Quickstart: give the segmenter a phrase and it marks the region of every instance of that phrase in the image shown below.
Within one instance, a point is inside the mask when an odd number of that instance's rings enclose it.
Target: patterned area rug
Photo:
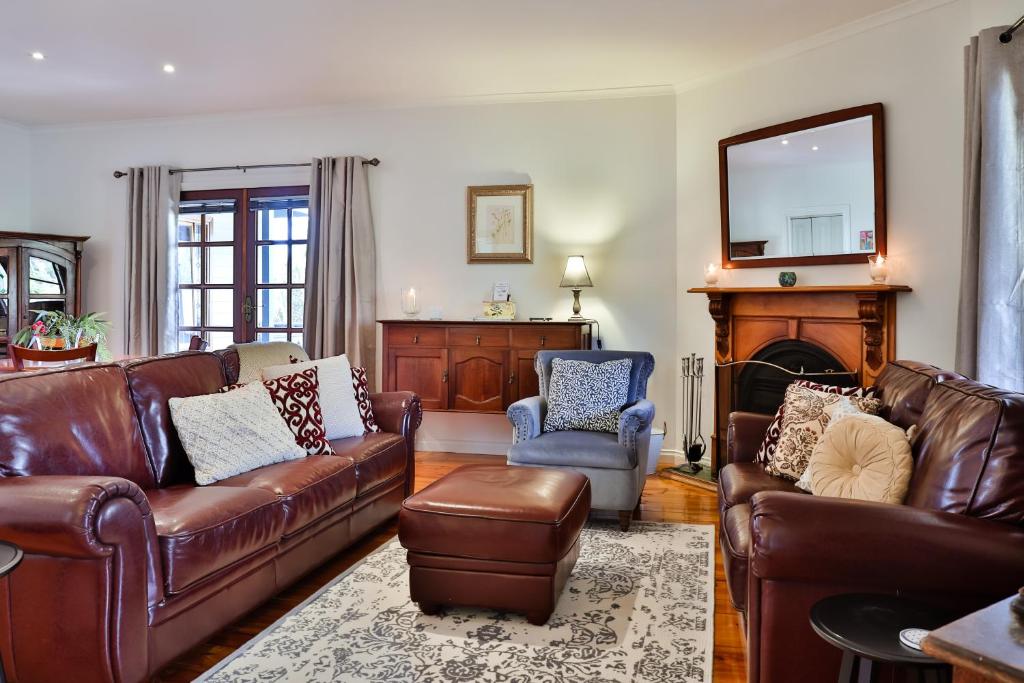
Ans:
[[[539,683],[659,681],[710,683],[713,654],[714,527],[702,525],[635,523],[629,532],[621,533],[616,525],[595,522],[584,530],[581,556],[549,622],[540,627],[530,625],[523,616],[486,610],[450,609],[436,617],[424,616],[409,599],[405,553],[396,539],[383,546],[315,594],[198,680],[213,683],[289,681],[366,681]]]

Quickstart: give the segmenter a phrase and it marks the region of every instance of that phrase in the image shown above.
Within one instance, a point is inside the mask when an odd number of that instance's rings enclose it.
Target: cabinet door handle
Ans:
[[[442,383],[446,383],[448,382],[449,372],[446,368],[445,370],[443,370],[441,379]]]
[[[542,335],[541,337],[540,335],[540,346],[542,346],[542,347],[546,345],[546,336]]]
[[[481,338],[480,336],[476,336],[475,339],[475,343],[478,347],[481,343]]]
[[[508,382],[510,385],[514,384],[515,380],[515,374],[513,371],[510,375]]]
[[[419,342],[419,335],[414,335],[412,339],[412,343],[414,344],[418,344]]]

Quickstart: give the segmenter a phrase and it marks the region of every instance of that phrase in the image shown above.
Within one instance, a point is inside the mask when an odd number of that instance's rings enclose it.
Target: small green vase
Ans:
[[[796,273],[791,271],[783,271],[779,273],[778,280],[781,287],[792,287],[796,285],[797,279]]]

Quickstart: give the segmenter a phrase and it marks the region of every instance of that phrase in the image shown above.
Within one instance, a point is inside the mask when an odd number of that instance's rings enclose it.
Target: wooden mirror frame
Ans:
[[[722,248],[722,267],[727,269],[865,263],[869,254],[865,252],[846,254],[740,259],[732,259],[729,235],[729,191],[727,151],[731,146],[798,132],[827,125],[870,116],[872,120],[873,144],[875,235],[875,253],[886,254],[886,197],[885,152],[883,106],[880,102],[817,115],[767,127],[719,140],[721,236]]]

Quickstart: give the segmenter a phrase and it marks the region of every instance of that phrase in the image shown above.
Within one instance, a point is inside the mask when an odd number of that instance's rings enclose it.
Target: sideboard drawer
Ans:
[[[509,340],[508,328],[503,327],[499,328],[488,326],[470,326],[465,327],[449,327],[448,342],[450,346],[473,346],[499,348],[508,348]]]
[[[394,325],[388,327],[388,346],[413,346],[446,347],[445,332],[445,327],[431,327],[419,325]]]
[[[511,330],[511,346],[515,348],[548,350],[553,349],[558,350],[575,349],[579,347],[578,334],[578,328],[557,327],[548,329],[543,327],[524,327]]]

